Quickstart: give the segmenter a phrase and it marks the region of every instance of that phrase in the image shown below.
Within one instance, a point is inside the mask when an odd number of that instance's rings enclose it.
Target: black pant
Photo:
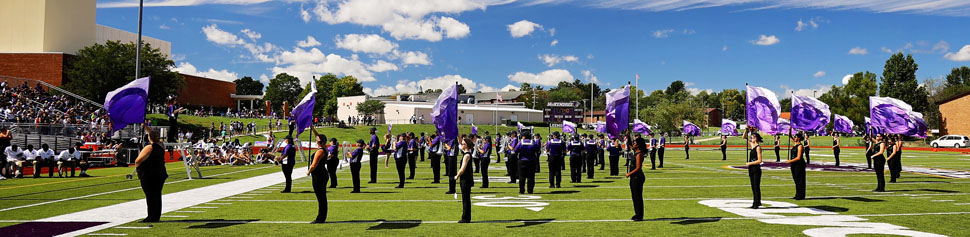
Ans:
[[[804,154],[805,163],[810,163],[810,149],[812,149],[808,146],[806,146],[805,145],[803,154]]]
[[[157,177],[144,177],[139,180],[146,198],[148,214],[144,221],[152,222],[156,222],[160,219],[162,206],[162,190],[165,182],[165,178]]]
[[[326,173],[335,173],[333,172],[321,172],[317,171],[311,175],[312,183],[312,187],[316,198],[318,202],[318,214],[314,222],[321,223],[325,222],[327,218],[328,209],[327,192],[327,185],[329,176],[330,175]]]
[[[353,162],[355,163],[350,163],[351,170],[353,182],[353,192],[359,192],[360,190],[360,172],[362,164],[359,162]]]
[[[651,166],[651,170],[655,170],[656,168],[656,157],[657,149],[651,149],[649,153],[650,154]]]
[[[549,177],[550,187],[557,187],[561,186],[561,178],[562,172],[558,167],[562,166],[559,163],[563,161],[563,156],[550,156],[548,157]]]
[[[587,178],[592,179],[594,178],[595,163],[596,159],[596,155],[595,150],[594,152],[588,153],[585,160],[586,169],[585,170],[587,173]]]
[[[873,153],[871,151],[867,151],[865,155],[867,163],[869,169],[871,169],[873,168],[872,159],[871,157]]]
[[[289,162],[289,164],[283,164],[282,166],[282,170],[284,175],[285,181],[285,187],[283,191],[285,192],[289,192],[291,191],[292,179],[291,177],[294,166],[293,162]]]
[[[457,157],[451,156],[446,156],[445,159],[446,171],[446,175],[449,181],[449,186],[448,193],[454,193],[456,190],[456,184],[455,175],[457,175]]]
[[[482,188],[487,188],[489,187],[489,183],[488,168],[490,163],[490,159],[487,157],[479,158],[481,163],[480,167],[482,179]]]
[[[460,189],[461,189],[462,206],[462,215],[461,220],[466,221],[471,221],[471,189],[474,184],[474,180],[470,176],[462,177]],[[455,176],[449,176],[453,179]]]
[[[537,162],[536,163],[535,168],[535,172],[538,173],[542,172],[541,171],[540,167],[542,166]],[[537,152],[535,156],[537,158],[541,157],[541,152]]]
[[[617,176],[619,173],[618,165],[619,157],[620,156],[611,156],[609,157],[610,163],[610,176]]]
[[[570,166],[570,170],[571,182],[581,182],[582,168],[582,166],[583,160],[581,155],[571,155],[569,160]]]
[[[472,168],[473,173],[479,173],[480,163],[481,162],[479,158],[471,158],[470,162],[469,163],[471,170]],[[472,156],[474,156],[473,154]]]
[[[685,149],[686,159],[689,159],[690,155],[690,149],[689,145],[685,145],[684,147]]]
[[[535,183],[535,166],[537,166],[537,161],[524,161],[520,160],[518,163],[519,175],[519,193],[522,194],[526,192],[526,191],[530,194],[532,194],[534,189]]]
[[[53,177],[54,170],[56,169],[57,163],[53,158],[49,159],[44,160],[44,164],[49,168],[49,177]],[[36,171],[34,172],[40,172],[38,171],[40,170]]]
[[[407,156],[407,160],[409,169],[409,174],[408,179],[414,179],[415,175],[416,164],[417,158],[418,153],[412,153]]]
[[[726,152],[727,146],[723,145],[721,147],[720,145],[720,150],[722,154],[722,160],[726,160]]]
[[[605,170],[605,151],[603,150],[598,150],[597,154],[598,156],[598,161],[600,166],[599,170]]]
[[[663,168],[664,166],[664,156],[665,148],[663,147],[659,148],[658,148],[659,168]]]
[[[761,206],[761,186],[760,188],[762,172],[760,165],[753,165],[748,167],[748,171],[751,187],[753,194],[754,201],[753,202],[753,207]]]
[[[75,177],[75,172],[79,161],[75,160],[71,160],[67,161],[65,166],[69,167],[69,168],[71,172],[71,176],[69,177]],[[13,172],[14,171],[8,171],[12,176]]]
[[[399,183],[398,188],[403,188],[405,183],[405,167],[407,164],[408,159],[405,157],[402,157],[395,159],[396,168],[399,178]]]
[[[370,172],[370,178],[369,182],[374,183],[378,182],[377,181],[377,177],[378,163],[379,158],[378,157],[379,153],[377,149],[373,149],[369,152],[369,156],[370,162],[369,160]]]
[[[900,154],[895,157],[887,161],[890,168],[890,172],[891,180],[894,183],[896,179],[900,177],[901,171],[901,154]]]
[[[510,154],[505,157],[509,160],[507,161],[506,162],[506,166],[510,179],[510,183],[515,183],[518,177],[518,157],[517,155]]]
[[[430,159],[431,166],[433,173],[433,183],[440,183],[441,158],[440,154],[433,153],[429,153],[429,161]]]
[[[775,145],[774,150],[776,157],[776,162],[780,162],[780,146],[776,146]]]
[[[840,147],[833,147],[833,152],[836,163],[835,167],[836,166],[840,166],[840,157],[839,159],[840,151]]]
[[[645,175],[641,172],[630,176],[630,187],[631,193],[635,214],[633,217],[633,219],[639,220],[643,218],[644,207],[642,194],[643,192],[643,185],[645,181]]]
[[[420,158],[420,161],[423,162],[425,161],[425,150],[420,148],[418,150]]]
[[[806,182],[806,163],[797,162],[795,163],[791,163],[791,171],[792,175],[795,185],[796,189],[796,193],[794,198],[798,200],[805,198],[806,192],[805,194]]]
[[[877,179],[877,187],[874,191],[885,191],[885,184],[884,171],[886,160],[882,157],[875,157],[877,158],[873,158],[874,163],[874,167]]]
[[[336,188],[338,184],[336,175],[337,169],[339,165],[339,160],[335,159],[332,161],[328,160],[326,167],[328,171],[329,180],[330,184],[330,188]]]

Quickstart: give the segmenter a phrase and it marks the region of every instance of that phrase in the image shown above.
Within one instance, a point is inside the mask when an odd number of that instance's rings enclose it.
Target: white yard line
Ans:
[[[808,196],[809,199],[845,198],[868,197],[906,197],[915,195],[922,196],[968,196],[970,193],[955,193],[933,194],[900,194],[882,193],[880,194],[858,195],[832,196]],[[374,202],[459,202],[459,200],[447,199],[437,199],[435,200],[327,200],[332,203],[339,202],[359,203]],[[644,201],[679,201],[702,200],[716,199],[739,200],[750,200],[750,197],[727,198],[721,197],[694,197],[692,198],[645,198]],[[621,199],[558,199],[554,200],[550,199],[543,199],[544,202],[586,202],[609,201],[621,201],[626,202],[631,200],[628,197]],[[289,199],[287,200],[231,200],[235,202],[316,202],[316,199]],[[761,199],[782,199],[780,200],[790,199],[790,197],[764,197]],[[486,200],[482,200],[484,203]]]

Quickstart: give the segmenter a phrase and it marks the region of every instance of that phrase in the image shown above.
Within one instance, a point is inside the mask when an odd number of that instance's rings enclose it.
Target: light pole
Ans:
[[[143,0],[139,0],[138,24],[138,31],[136,51],[135,68],[136,66],[135,79],[140,78],[140,57],[142,41],[142,26],[143,4]]]
[[[583,111],[584,109],[583,113],[585,113],[587,103],[587,99],[582,99],[583,103]],[[580,123],[581,126],[583,123],[582,119],[583,120],[585,120],[585,115],[582,115]],[[591,104],[591,101],[590,102]]]

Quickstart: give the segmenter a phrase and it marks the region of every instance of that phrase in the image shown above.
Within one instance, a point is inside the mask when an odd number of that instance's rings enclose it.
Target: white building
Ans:
[[[338,108],[337,113],[338,119],[346,121],[348,117],[361,115],[357,112],[357,105],[369,100],[379,100],[385,103],[384,115],[376,115],[379,123],[398,124],[410,124],[412,117],[418,119],[418,123],[431,123],[431,113],[435,101],[399,101],[385,97],[373,97],[365,96],[337,97]],[[470,104],[460,103],[458,107],[458,115],[462,124],[491,125],[505,121],[541,122],[543,118],[543,111],[525,108],[521,103],[501,104]],[[434,98],[438,96],[418,96]],[[510,97],[508,101],[514,101]]]

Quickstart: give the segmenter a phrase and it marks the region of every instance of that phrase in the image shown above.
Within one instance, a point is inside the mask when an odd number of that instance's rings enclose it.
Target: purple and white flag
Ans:
[[[622,131],[628,128],[629,124],[629,106],[630,86],[628,85],[618,90],[612,91],[606,94],[606,128],[608,135],[612,138],[619,137]]]
[[[828,123],[830,119],[831,113],[828,105],[814,98],[805,96],[792,95],[792,100],[791,117],[792,127],[796,129],[800,129],[804,131],[817,131],[823,129]]]
[[[852,133],[852,129],[854,126],[853,122],[845,116],[840,115],[836,114],[833,114],[833,127],[835,131],[835,132],[842,133]]]
[[[737,127],[738,129],[737,123],[733,121],[726,119],[722,119],[721,133],[724,135],[734,136],[738,136]]]
[[[700,136],[700,131],[699,127],[690,122],[689,122],[685,120],[683,122],[683,133],[692,136]]]
[[[772,135],[781,134],[788,134],[791,127],[791,122],[787,119],[779,118],[777,123],[776,130],[772,131],[767,131],[765,132]]]
[[[747,96],[746,101],[746,120],[748,125],[758,129],[769,133],[778,132],[777,123],[781,109],[776,94],[770,90],[761,87],[747,86],[746,91]]]
[[[606,123],[604,122],[597,122],[596,124],[596,128],[595,128],[597,133],[605,133],[607,132]]]
[[[643,122],[638,119],[635,119],[632,128],[633,132],[644,134],[649,134],[651,133],[650,126]]]
[[[392,124],[389,123],[387,129],[387,134],[392,134]]]
[[[525,127],[521,122],[517,122],[517,130],[520,134],[521,133],[521,129],[522,131]]]
[[[473,124],[471,124],[471,133],[472,135],[476,135],[478,134],[478,130],[476,126]]]
[[[150,77],[144,77],[133,81],[119,88],[107,93],[104,105],[111,122],[111,130],[112,134],[117,131],[122,129],[131,124],[141,123],[145,123],[145,113],[148,96],[150,81]]]
[[[874,128],[886,133],[893,134],[915,134],[915,130],[918,126],[915,120],[910,118],[913,111],[911,106],[902,101],[893,98],[883,97],[870,97],[870,110],[871,124]]]
[[[457,113],[458,101],[457,85],[453,85],[440,94],[432,109],[431,115],[433,124],[435,124],[438,134],[444,133],[442,137],[446,143],[458,138],[458,117]]]
[[[292,115],[296,122],[296,128],[297,130],[296,135],[297,137],[308,127],[312,126],[313,120],[313,112],[315,104],[315,98],[316,90],[315,81],[311,79],[310,84],[311,91],[307,93],[293,110]]]
[[[922,114],[917,112],[909,111],[908,115],[909,117],[911,129],[907,133],[901,134],[903,135],[916,137],[923,138],[927,138],[927,124],[923,118]]]
[[[573,122],[565,121],[564,119],[562,126],[562,132],[566,134],[571,134],[576,132],[576,124],[572,123]]]

